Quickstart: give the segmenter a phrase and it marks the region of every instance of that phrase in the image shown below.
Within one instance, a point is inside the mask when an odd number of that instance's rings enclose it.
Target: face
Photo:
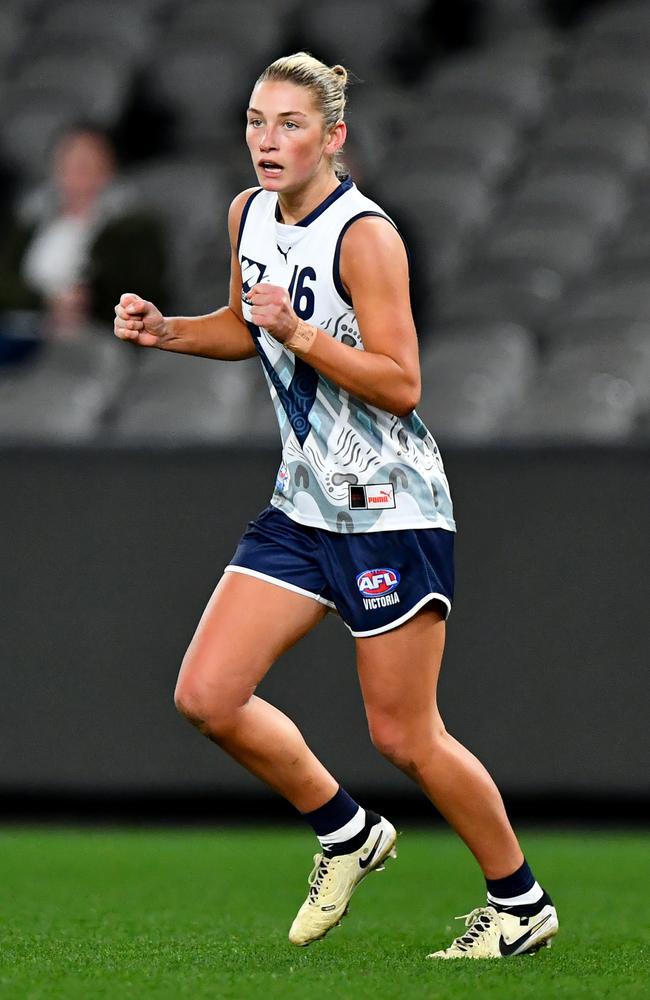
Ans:
[[[315,105],[311,92],[307,89],[288,82],[266,81],[256,86],[252,93],[247,116],[246,138],[259,184],[266,190],[289,193],[303,188],[316,176],[331,172],[331,157],[340,147],[345,136],[345,127],[341,122],[331,133],[325,133],[322,115]]]
[[[72,203],[83,202],[92,202],[103,190],[113,177],[115,168],[112,153],[107,143],[102,136],[79,132],[66,137],[61,141],[55,152],[54,163],[55,182],[65,201]]]

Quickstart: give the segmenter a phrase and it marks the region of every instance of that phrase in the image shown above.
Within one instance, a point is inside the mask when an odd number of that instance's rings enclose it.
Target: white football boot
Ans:
[[[314,854],[314,867],[308,879],[309,893],[297,914],[289,931],[289,942],[299,946],[305,946],[325,936],[328,931],[339,923],[347,911],[350,898],[358,884],[371,872],[383,869],[385,860],[389,857],[395,858],[397,854],[395,846],[397,835],[396,830],[389,821],[382,817],[371,829],[367,838],[358,850],[345,854],[333,855],[327,852]]]
[[[514,906],[500,911],[490,905],[474,909],[471,913],[455,919],[464,919],[467,929],[464,934],[456,938],[448,948],[434,952],[426,957],[433,959],[448,959],[467,958],[476,959],[509,957],[526,953],[533,953],[545,947],[549,947],[559,925],[556,911],[549,896],[545,893],[535,906]]]

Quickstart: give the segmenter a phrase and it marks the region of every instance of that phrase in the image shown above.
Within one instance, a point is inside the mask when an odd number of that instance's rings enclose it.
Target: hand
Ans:
[[[120,339],[132,342],[142,347],[162,347],[167,333],[165,319],[162,314],[154,304],[143,299],[133,293],[126,293],[121,296],[119,304],[115,308],[114,334]]]
[[[285,288],[265,283],[259,283],[252,288],[247,297],[252,306],[251,321],[257,326],[263,327],[276,339],[282,343],[289,339],[296,329],[298,322],[298,318],[292,307],[288,292]]]

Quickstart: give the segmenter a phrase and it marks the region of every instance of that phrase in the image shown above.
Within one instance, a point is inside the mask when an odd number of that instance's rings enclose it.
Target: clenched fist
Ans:
[[[144,347],[162,347],[167,333],[165,319],[158,308],[152,303],[144,300],[134,293],[126,293],[121,296],[119,304],[115,308],[114,334],[120,339],[129,341]]]
[[[262,282],[254,286],[248,294],[247,298],[252,307],[251,314],[251,321],[257,326],[264,327],[274,338],[283,343],[290,338],[295,331],[298,324],[298,318],[292,307],[288,292],[285,288]]]

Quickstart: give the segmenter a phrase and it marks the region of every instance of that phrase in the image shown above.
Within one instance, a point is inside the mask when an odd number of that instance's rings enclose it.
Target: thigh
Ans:
[[[229,572],[224,574],[209,601],[186,653],[179,677],[179,684],[199,684],[204,691],[214,689],[222,699],[232,697],[237,701],[248,699],[275,660],[321,621],[328,610],[322,603],[263,580],[243,574]]]
[[[358,672],[366,712],[370,723],[377,717],[390,718],[396,722],[400,721],[414,728],[421,722],[426,727],[434,720],[439,720],[436,697],[438,679],[444,650],[445,636],[445,622],[442,615],[431,603],[401,626],[374,636],[355,639]]]

